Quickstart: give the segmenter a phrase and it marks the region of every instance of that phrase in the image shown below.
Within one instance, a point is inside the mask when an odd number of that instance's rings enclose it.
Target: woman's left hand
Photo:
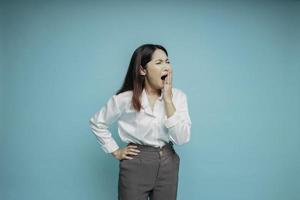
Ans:
[[[172,95],[173,97],[172,90],[172,70],[171,68],[168,72],[168,74],[166,78],[165,77],[163,92],[163,98],[165,102],[172,102]]]

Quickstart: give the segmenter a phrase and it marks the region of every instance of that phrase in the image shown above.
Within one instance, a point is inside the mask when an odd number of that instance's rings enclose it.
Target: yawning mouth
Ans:
[[[168,74],[164,75],[160,78],[163,80],[166,80],[164,79],[168,76],[166,75]]]

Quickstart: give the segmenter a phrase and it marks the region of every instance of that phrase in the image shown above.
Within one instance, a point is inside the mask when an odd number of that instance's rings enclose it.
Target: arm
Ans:
[[[119,149],[119,147],[115,140],[113,138],[111,133],[108,129],[110,125],[114,122],[120,117],[121,113],[117,100],[117,96],[113,95],[108,101],[105,106],[104,106],[90,118],[89,123],[89,125],[92,131],[96,137],[98,142],[101,146],[105,153],[111,153]]]
[[[169,136],[171,141],[178,145],[181,145],[186,143],[189,142],[191,133],[191,121],[188,110],[188,107],[186,95],[183,93],[181,93],[179,98],[177,107],[175,109],[175,107],[172,101],[169,101],[165,102],[165,106],[167,118],[165,121],[165,125],[168,130]]]

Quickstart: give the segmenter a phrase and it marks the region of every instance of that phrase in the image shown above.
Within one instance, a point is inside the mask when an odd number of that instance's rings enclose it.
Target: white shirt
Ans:
[[[150,145],[156,147],[161,147],[170,141],[178,145],[180,145],[189,142],[191,133],[191,121],[188,110],[187,98],[185,94],[182,90],[173,87],[172,90],[173,98],[172,96],[173,103],[176,109],[175,113],[167,119],[164,106],[164,101],[162,97],[162,91],[160,97],[156,101],[152,112],[145,89],[144,88],[141,97],[141,103],[142,107],[139,113],[131,107],[131,100],[133,92],[129,91],[123,92],[117,95],[113,95],[102,108],[98,111],[90,118],[89,123],[90,127],[102,149],[107,153],[111,153],[119,148],[111,133],[108,129],[113,122],[118,121],[118,132],[121,140],[127,143],[131,142],[141,144]]]

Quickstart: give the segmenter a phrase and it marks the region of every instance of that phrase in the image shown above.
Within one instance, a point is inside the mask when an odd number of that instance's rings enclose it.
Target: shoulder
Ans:
[[[118,94],[113,95],[114,100],[115,98],[116,103],[118,106],[120,110],[122,110],[128,106],[131,102],[132,97],[133,93],[132,90],[128,90],[130,91],[126,91]]]
[[[128,91],[122,92],[116,95],[115,95],[118,99],[123,100],[131,98],[133,93],[132,90],[130,90]]]

